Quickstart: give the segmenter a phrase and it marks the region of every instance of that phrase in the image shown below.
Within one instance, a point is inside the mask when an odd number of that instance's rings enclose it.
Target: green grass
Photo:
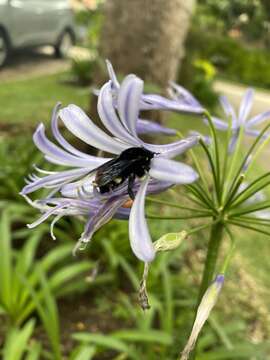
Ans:
[[[87,108],[89,101],[89,90],[85,88],[70,85],[64,82],[67,73],[61,73],[59,74],[42,76],[25,80],[6,82],[0,86],[0,124],[15,124],[34,125],[39,122],[49,120],[51,112],[55,104],[59,101],[64,105],[71,103],[74,103],[83,108]]]

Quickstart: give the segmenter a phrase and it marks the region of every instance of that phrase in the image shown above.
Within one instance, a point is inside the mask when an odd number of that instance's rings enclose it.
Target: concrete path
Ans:
[[[4,68],[0,70],[0,84],[9,81],[14,81],[27,79],[31,77],[54,74],[59,72],[64,71],[69,69],[69,61],[64,59],[56,59],[53,53],[53,49],[49,47],[43,47],[39,49],[24,51],[17,52],[11,55],[10,62]]]
[[[232,104],[238,109],[239,104],[244,93],[247,88],[247,86],[221,81],[216,81],[214,85],[215,90],[219,93],[227,96]],[[255,94],[254,103],[251,112],[252,116],[253,115],[269,110],[270,110],[270,91],[258,89],[256,89]]]

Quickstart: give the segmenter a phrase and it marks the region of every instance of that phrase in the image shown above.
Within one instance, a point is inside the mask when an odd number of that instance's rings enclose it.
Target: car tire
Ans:
[[[69,52],[73,45],[74,45],[75,41],[73,34],[68,30],[66,30],[61,34],[57,43],[55,46],[55,53],[56,57],[61,58],[65,58],[67,57]]]
[[[0,70],[6,64],[9,56],[9,44],[7,38],[5,34],[1,29],[0,31]]]

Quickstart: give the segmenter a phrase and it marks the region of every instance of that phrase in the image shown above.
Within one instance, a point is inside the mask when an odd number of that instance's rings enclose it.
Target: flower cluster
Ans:
[[[82,247],[89,242],[96,231],[113,217],[129,219],[129,230],[131,247],[136,256],[143,261],[148,262],[153,260],[155,254],[145,217],[144,205],[146,194],[158,193],[176,184],[186,184],[194,182],[198,177],[197,173],[188,165],[171,159],[189,149],[198,143],[199,135],[191,136],[185,139],[162,145],[145,143],[138,135],[138,127],[143,128],[143,132],[152,131],[153,127],[160,125],[145,123],[138,118],[141,109],[161,109],[201,113],[203,109],[187,105],[183,105],[160,96],[143,94],[143,81],[134,75],[128,75],[120,86],[110,65],[108,64],[111,80],[104,84],[98,95],[98,113],[103,124],[109,132],[111,136],[96,126],[82,110],[75,105],[70,105],[61,109],[59,103],[55,108],[52,117],[51,124],[52,134],[58,144],[53,143],[46,137],[44,124],[40,124],[33,137],[34,143],[49,162],[68,167],[68,170],[49,172],[37,168],[44,176],[30,175],[28,183],[21,192],[33,206],[39,209],[43,214],[40,219],[28,226],[33,228],[51,216],[55,216],[51,226],[51,232],[53,237],[53,225],[63,216],[70,215],[75,216],[84,215],[87,219],[84,231],[75,249]],[[129,198],[129,179],[123,177],[118,186],[104,193],[99,192],[95,184],[97,171],[102,172],[102,166],[109,164],[112,158],[93,156],[80,151],[72,145],[64,138],[59,129],[59,118],[72,134],[90,146],[102,151],[116,156],[115,160],[128,149],[139,148],[145,149],[153,154],[148,171],[143,172],[144,176],[134,178],[132,191],[136,194],[131,210],[125,206]],[[31,201],[27,195],[41,188],[51,189],[45,199]]]

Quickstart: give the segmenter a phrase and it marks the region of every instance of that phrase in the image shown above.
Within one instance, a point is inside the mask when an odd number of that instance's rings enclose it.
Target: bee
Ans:
[[[133,191],[133,187],[136,177],[143,178],[147,173],[150,169],[150,163],[155,154],[147,149],[140,147],[133,147],[123,151],[119,156],[107,162],[96,169],[96,173],[93,185],[97,187],[100,193],[103,194],[110,191],[115,189],[123,183],[128,178],[128,194],[133,201],[135,196]]]

